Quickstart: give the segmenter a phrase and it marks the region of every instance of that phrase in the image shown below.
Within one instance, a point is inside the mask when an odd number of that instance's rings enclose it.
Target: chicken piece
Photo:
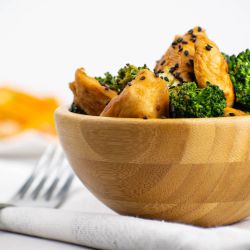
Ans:
[[[120,95],[112,99],[111,101],[105,108],[100,116],[113,117],[140,118],[159,118],[163,116],[168,116],[169,102],[169,96],[167,87],[165,81],[160,78],[155,76],[154,73],[146,69],[140,71],[136,78],[122,91]]]
[[[248,116],[248,114],[240,110],[234,108],[226,107],[224,110],[224,115],[225,117],[238,116]]]
[[[96,79],[91,77],[86,74],[84,69],[82,68],[76,70],[75,77],[75,81],[72,83],[70,83],[70,88],[72,91],[74,95],[74,103],[82,110],[87,114],[89,115],[98,116],[102,112],[105,107],[110,101],[113,98],[118,95],[115,91],[111,90],[106,86],[102,86]]]
[[[232,107],[234,102],[234,91],[233,87],[228,71],[228,65],[216,44],[210,40],[205,36],[199,38],[195,45],[194,66],[194,70],[195,74],[199,87],[205,87],[208,81],[209,82],[220,87],[224,92],[227,104],[228,107]]]
[[[193,61],[195,50],[195,42],[200,38],[198,37],[206,36],[205,32],[206,31],[199,27],[195,27],[187,32],[185,35],[181,36],[177,35],[171,45],[167,51],[163,56],[157,63],[155,67],[155,73],[164,73],[165,76],[167,76],[171,84],[183,82],[189,82],[195,80],[193,66]]]

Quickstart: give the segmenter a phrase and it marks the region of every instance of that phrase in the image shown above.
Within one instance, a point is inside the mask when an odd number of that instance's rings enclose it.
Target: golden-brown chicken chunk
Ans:
[[[234,108],[226,107],[224,110],[224,115],[225,117],[236,116],[248,116],[248,114],[240,110]]]
[[[195,45],[194,68],[195,75],[199,86],[204,88],[207,84],[207,82],[219,86],[224,92],[226,99],[228,107],[232,107],[234,100],[234,91],[232,83],[230,77],[228,73],[228,66],[224,58],[216,44],[210,40],[205,36],[199,38]]]
[[[102,86],[97,80],[93,78],[88,76],[83,68],[81,68],[76,70],[75,77],[75,81],[72,83],[70,83],[70,88],[72,91],[74,95],[74,103],[87,114],[90,115],[98,116],[102,112],[105,107],[110,101],[113,98],[118,95],[115,91],[111,90],[106,86]]]
[[[168,116],[169,98],[168,90],[165,81],[160,78],[155,76],[154,73],[146,69],[140,71],[136,78],[122,91],[120,95],[112,99],[111,101],[105,108],[101,114],[101,116],[114,117],[139,118],[159,118],[163,116]]]
[[[194,78],[193,62],[195,50],[195,42],[202,36],[206,36],[205,32],[206,31],[199,27],[195,27],[187,32],[185,35],[181,36],[177,35],[171,45],[167,51],[163,56],[157,63],[155,67],[155,72],[160,73],[164,73],[168,78],[171,83],[187,82],[194,81],[195,77]]]

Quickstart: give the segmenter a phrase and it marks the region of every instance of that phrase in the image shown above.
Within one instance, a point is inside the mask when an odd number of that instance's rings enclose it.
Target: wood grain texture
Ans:
[[[55,114],[58,133],[65,152],[75,172],[86,186],[102,201],[111,208],[121,214],[175,221],[203,226],[214,226],[233,223],[250,215],[250,116],[218,118],[186,119],[150,119],[152,120],[97,117],[74,114],[68,111],[68,107],[64,106],[58,109]]]

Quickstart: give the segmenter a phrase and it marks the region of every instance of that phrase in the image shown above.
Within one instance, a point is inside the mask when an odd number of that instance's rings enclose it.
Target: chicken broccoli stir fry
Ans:
[[[174,88],[170,91],[171,109],[172,117],[176,118],[177,117],[188,117],[186,118],[195,117],[216,117],[223,116],[226,105],[226,100],[223,92],[218,86],[208,83],[206,87],[202,88],[198,88],[195,82],[190,82]]]
[[[147,66],[145,65],[141,67],[137,67],[131,64],[126,64],[125,66],[118,71],[117,76],[113,76],[111,73],[107,72],[104,75],[104,77],[96,77],[100,84],[104,86],[108,86],[111,89],[117,91],[117,93],[121,93],[121,92],[129,82],[130,82],[138,75],[139,71],[143,69],[147,69]]]
[[[216,44],[209,39],[205,36],[197,40],[195,45],[194,66],[194,70],[197,82],[200,87],[204,88],[207,84],[209,82],[215,85],[219,86],[219,88],[223,90],[226,100],[228,107],[232,107],[234,102],[234,91],[233,87],[228,71],[228,66],[226,61],[224,57],[219,50]]]
[[[229,72],[235,91],[236,96],[235,105],[237,107],[246,111],[250,112],[250,50],[247,49],[239,54],[238,56],[233,55],[228,58]]]
[[[208,38],[205,30],[198,26],[190,30],[183,35],[176,35],[165,53],[156,63],[154,70],[152,72],[146,65],[139,67],[127,63],[123,68],[119,69],[116,75],[107,72],[101,77],[92,77],[88,76],[83,68],[77,70],[75,76],[75,81],[69,85],[74,95],[74,100],[72,105],[70,111],[75,113],[98,116],[112,117],[135,118],[151,119],[156,118],[194,118],[217,117],[247,116],[250,111],[250,52],[248,49],[235,56],[231,56],[221,52],[216,44]]]
[[[112,98],[116,96],[117,94],[115,91],[111,90],[107,86],[103,86],[95,79],[87,75],[84,69],[81,68],[76,71],[75,76],[75,81],[70,84],[70,88],[74,94],[74,104],[72,108],[73,109],[78,111],[78,113],[81,112],[85,113],[89,115],[99,115]]]
[[[191,82],[195,80],[195,77],[193,67],[194,58],[195,50],[195,43],[200,37],[205,36],[205,30],[200,27],[196,27],[190,30],[185,34],[183,36],[177,35],[166,52],[159,61],[157,61],[154,71],[158,74],[164,73],[163,74],[168,77],[170,84],[186,82]]]
[[[155,77],[154,73],[146,69],[145,70],[141,70],[134,80],[128,84],[128,86],[123,90],[121,94],[111,100],[109,104],[105,108],[101,114],[101,116],[121,117],[142,118],[146,119],[151,118],[160,118],[163,116],[168,116],[169,99],[168,90],[165,81],[158,77]]]

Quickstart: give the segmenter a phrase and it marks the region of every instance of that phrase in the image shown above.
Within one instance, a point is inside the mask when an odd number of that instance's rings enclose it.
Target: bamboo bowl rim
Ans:
[[[210,123],[225,124],[239,122],[250,122],[250,115],[248,116],[242,116],[222,117],[200,118],[163,118],[165,119],[157,118],[152,119],[132,118],[109,117],[94,116],[74,113],[70,111],[69,110],[70,105],[60,105],[55,111],[56,114],[80,121],[83,120],[88,120],[102,122],[106,123],[113,122],[111,123],[136,124],[150,124],[152,125],[161,124],[206,124]]]

